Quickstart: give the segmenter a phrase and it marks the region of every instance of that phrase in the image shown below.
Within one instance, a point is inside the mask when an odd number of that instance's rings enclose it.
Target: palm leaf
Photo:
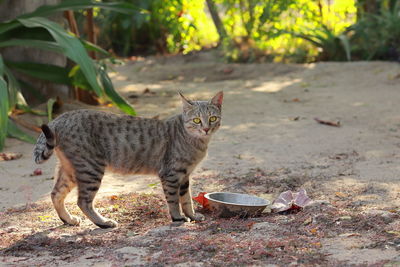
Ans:
[[[346,55],[346,59],[349,61],[351,61],[351,46],[349,40],[345,35],[342,34],[338,36],[339,39],[345,51]]]
[[[47,102],[47,110],[48,120],[49,122],[52,121],[53,107],[56,102],[56,99],[54,98],[50,98]]]
[[[106,56],[110,56],[110,53],[105,50],[102,48],[94,44],[83,39],[80,39],[82,43],[83,43],[85,48],[90,51],[94,51],[104,55]]]
[[[31,39],[10,39],[12,40],[2,41],[0,43],[0,47],[15,46],[32,47],[47,50],[56,52],[60,53],[63,52],[63,48],[55,42],[39,40]]]
[[[20,140],[34,144],[36,143],[36,139],[30,135],[24,132],[16,126],[16,124],[10,119],[8,119],[8,122],[7,135],[14,138],[20,139]],[[7,120],[7,117],[6,118]]]
[[[8,121],[7,121],[9,105],[8,100],[8,91],[7,84],[3,78],[4,68],[4,64],[1,55],[0,56],[0,151],[3,149],[6,136],[7,132]]]
[[[41,102],[43,103],[44,102],[47,100],[47,97],[40,91],[36,88],[31,85],[31,84],[24,81],[20,79],[17,80],[17,81],[21,88],[23,88],[28,91],[36,98]],[[19,105],[17,102],[17,106]]]
[[[62,84],[71,85],[71,81],[68,76],[69,70],[64,67],[61,67],[53,65],[39,63],[27,62],[13,62],[7,61],[6,64],[12,68],[12,69],[25,74],[29,76],[37,78],[43,80],[52,82],[58,84]]]
[[[30,113],[41,116],[47,116],[47,112],[41,111],[42,110],[33,109],[30,107],[25,105],[17,104],[16,108],[19,110],[21,110],[25,112]]]
[[[47,30],[52,36],[55,40],[63,49],[65,55],[79,65],[81,69],[88,81],[88,82],[99,97],[103,95],[103,91],[98,82],[96,78],[97,77],[95,68],[92,59],[88,55],[84,47],[80,41],[76,38],[66,32],[61,26],[56,23],[44,18],[36,17],[24,19],[18,19],[18,21],[28,28],[41,27]]]
[[[133,116],[137,115],[133,107],[121,96],[117,93],[112,83],[112,82],[107,73],[105,67],[101,66],[99,69],[99,75],[106,94],[113,103],[117,106],[123,111],[128,114]]]
[[[9,105],[8,103],[9,109],[9,110],[13,109],[17,103],[21,100],[20,103],[26,104],[26,102],[22,95],[18,95],[20,94],[20,87],[18,82],[10,70],[4,65],[3,77],[5,77],[7,81],[8,97]]]
[[[49,5],[41,6],[31,13],[25,14],[19,17],[20,18],[43,17],[47,16],[52,15],[57,12],[60,12],[70,10],[76,11],[90,8],[97,7],[114,11],[121,13],[128,14],[132,15],[133,13],[140,12],[147,12],[146,10],[136,7],[136,6],[126,2],[118,2],[104,3],[95,1],[83,0],[68,0],[56,5]]]

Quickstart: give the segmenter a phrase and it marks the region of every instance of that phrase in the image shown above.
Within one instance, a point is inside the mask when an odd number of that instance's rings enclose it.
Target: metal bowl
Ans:
[[[237,216],[242,217],[246,217],[250,216],[259,215],[270,203],[269,201],[256,196],[245,194],[234,193],[224,192],[205,193],[204,197],[208,200],[209,204],[210,210],[214,212],[217,216],[225,218],[233,217]]]

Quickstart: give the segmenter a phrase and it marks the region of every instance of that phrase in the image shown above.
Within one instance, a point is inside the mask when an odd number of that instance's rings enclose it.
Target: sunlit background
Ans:
[[[121,56],[158,53],[189,53],[193,51],[222,45],[222,55],[229,61],[240,62],[266,61],[271,62],[309,62],[323,60],[347,60],[398,59],[399,55],[398,46],[400,21],[399,16],[399,1],[387,0],[218,0],[199,1],[195,0],[167,1],[159,0],[131,0],[126,2],[132,3],[142,9],[132,16],[95,8],[95,23],[97,28],[99,44]],[[218,30],[209,11],[214,7],[222,23]]]

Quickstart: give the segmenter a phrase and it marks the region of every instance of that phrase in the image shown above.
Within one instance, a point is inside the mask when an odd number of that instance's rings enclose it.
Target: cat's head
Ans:
[[[219,91],[210,101],[192,101],[187,99],[180,93],[182,99],[183,109],[183,114],[184,126],[187,132],[191,135],[198,138],[209,138],[213,133],[217,131],[220,126],[222,113],[221,112],[223,96],[223,92]]]

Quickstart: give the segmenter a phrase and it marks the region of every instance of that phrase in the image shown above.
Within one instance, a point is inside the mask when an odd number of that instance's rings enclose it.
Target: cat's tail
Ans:
[[[49,127],[45,124],[41,125],[42,132],[40,135],[34,148],[34,150],[33,154],[35,162],[38,164],[42,163],[48,159],[49,159],[52,154],[54,150],[55,144],[55,136],[54,134]]]

